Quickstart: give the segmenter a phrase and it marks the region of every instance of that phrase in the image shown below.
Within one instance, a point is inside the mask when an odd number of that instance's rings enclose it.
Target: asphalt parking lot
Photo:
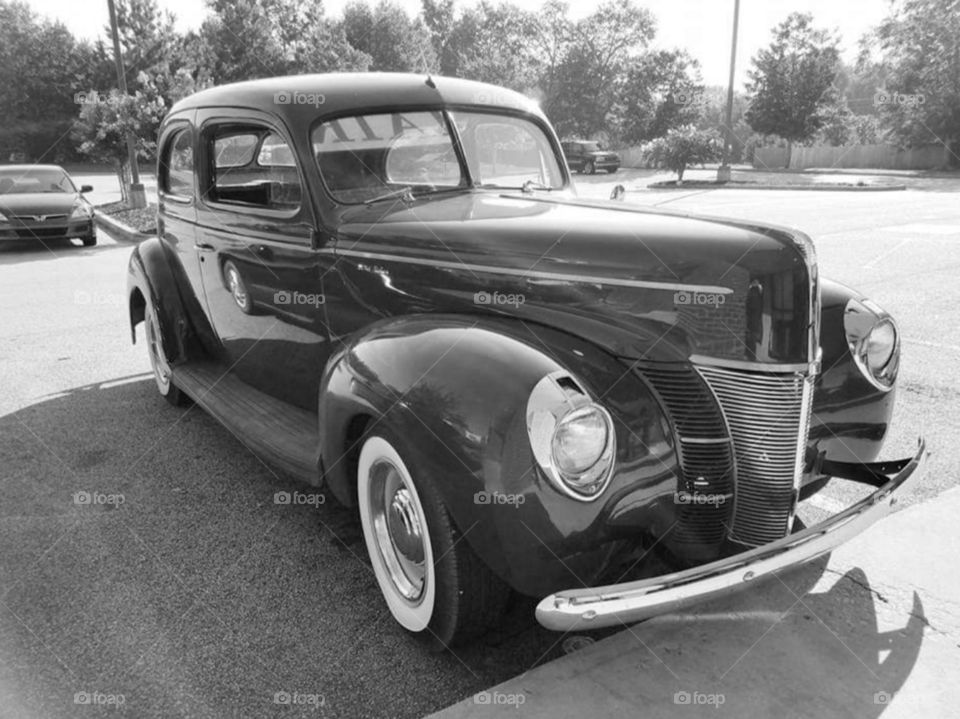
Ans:
[[[261,463],[224,429],[199,410],[170,408],[155,392],[143,343],[132,347],[124,308],[125,268],[130,249],[102,236],[99,247],[13,245],[0,248],[0,456],[3,493],[0,515],[0,717],[34,718],[87,716],[74,701],[79,692],[113,696],[118,717],[420,717],[562,654],[561,638],[534,625],[531,602],[517,602],[500,632],[454,653],[430,654],[395,625],[385,609],[367,562],[358,522],[333,504],[279,505],[272,500],[277,491],[307,491]],[[800,226],[816,240],[822,274],[860,289],[898,317],[904,342],[900,394],[887,451],[890,458],[912,453],[917,435],[926,436],[931,452],[925,483],[913,501],[928,501],[960,481],[960,401],[960,281],[960,179],[909,181],[907,191],[875,193],[756,191],[664,192],[634,191],[651,173],[628,171],[616,175],[577,178],[582,195],[605,197],[617,182],[628,186],[626,201]],[[850,501],[858,489],[831,484],[808,512],[813,519]],[[278,692],[294,698],[290,706],[273,703]],[[77,178],[104,187],[111,177]],[[113,501],[84,503],[93,492]]]

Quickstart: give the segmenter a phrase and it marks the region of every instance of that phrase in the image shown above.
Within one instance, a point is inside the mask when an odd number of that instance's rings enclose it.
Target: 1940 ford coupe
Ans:
[[[262,458],[357,509],[376,580],[392,616],[409,631],[446,645],[494,625],[512,591],[540,598],[536,619],[553,630],[617,626],[714,596],[822,555],[885,515],[917,476],[925,448],[903,461],[877,462],[892,413],[900,353],[897,323],[856,291],[820,277],[813,243],[801,231],[577,198],[557,137],[536,103],[513,91],[462,80],[406,74],[338,74],[259,80],[205,90],[176,104],[159,131],[159,235],[137,246],[128,267],[131,332],[142,322],[158,391],[174,405],[194,400]],[[873,486],[871,495],[815,526],[803,527],[796,507],[833,477]]]

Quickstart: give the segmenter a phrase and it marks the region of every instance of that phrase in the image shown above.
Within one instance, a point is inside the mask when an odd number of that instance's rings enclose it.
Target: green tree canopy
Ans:
[[[745,119],[756,132],[781,136],[791,144],[809,139],[818,131],[823,121],[821,109],[835,101],[833,89],[839,61],[838,39],[828,31],[815,28],[811,14],[794,13],[773,30],[773,41],[768,48],[760,50],[754,58],[748,86],[750,104]]]
[[[880,64],[884,71],[886,87],[878,88],[875,100],[893,133],[905,144],[911,145],[937,142],[945,144],[951,151],[954,164],[960,164],[960,6],[956,0],[903,0],[877,29],[876,36],[879,42]]]

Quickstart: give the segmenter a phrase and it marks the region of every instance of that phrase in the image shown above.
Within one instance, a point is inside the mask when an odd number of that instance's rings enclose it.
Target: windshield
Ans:
[[[57,169],[30,169],[0,170],[0,194],[55,193],[76,193],[75,187],[64,171]]]
[[[559,189],[563,182],[562,175],[551,145],[546,135],[535,123],[522,118],[483,112],[467,112],[455,111],[451,115],[462,141],[471,176],[475,185],[490,187],[520,188],[530,182],[547,189]]]
[[[551,189],[562,185],[562,175],[547,136],[537,125],[525,119],[485,112],[453,112],[448,117],[439,111],[410,111],[346,117],[320,123],[313,131],[311,139],[316,160],[327,187],[337,200],[346,203],[358,203],[467,188],[467,176],[449,129],[448,118],[455,126],[460,138],[473,186],[522,188],[525,183],[534,183],[537,187]]]
[[[600,151],[599,143],[595,142],[588,142],[582,144],[583,151],[588,152],[596,152]]]

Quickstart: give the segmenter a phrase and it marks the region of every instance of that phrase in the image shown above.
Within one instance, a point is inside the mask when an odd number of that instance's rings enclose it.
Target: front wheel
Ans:
[[[595,166],[593,161],[588,161],[584,167],[584,173],[590,175],[595,174]]]
[[[181,406],[189,404],[189,398],[172,381],[172,371],[162,344],[162,338],[157,313],[152,301],[147,301],[144,316],[145,331],[148,353],[156,384],[161,395],[171,404],[175,406]]]
[[[431,481],[418,470],[411,455],[393,433],[379,429],[367,436],[361,449],[358,465],[358,501],[365,542],[380,590],[394,619],[407,630],[437,648],[446,648],[492,627],[501,616],[511,590],[482,563],[454,525]]]
[[[85,247],[95,246],[97,243],[97,237],[95,233],[81,238],[82,244]]]

